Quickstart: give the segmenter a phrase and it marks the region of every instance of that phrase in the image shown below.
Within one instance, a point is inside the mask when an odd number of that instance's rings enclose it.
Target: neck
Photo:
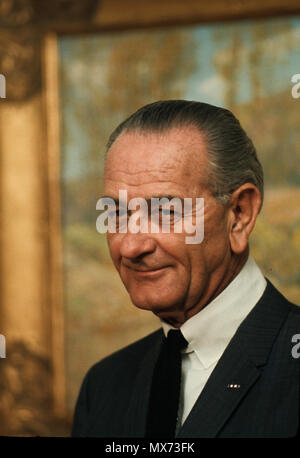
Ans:
[[[249,255],[249,249],[247,248],[241,255],[237,256],[233,256],[231,262],[229,269],[226,271],[222,280],[218,285],[213,294],[210,296],[209,301],[206,302],[201,308],[205,307],[210,302],[222,292],[233,280],[239,273],[241,271],[247,260]]]
[[[178,329],[183,323],[196,314],[205,307],[225,289],[234,279],[239,273],[241,271],[247,260],[249,255],[249,247],[245,251],[239,255],[232,255],[229,265],[226,269],[221,277],[217,283],[216,288],[211,288],[211,285],[208,285],[206,290],[203,293],[200,301],[193,307],[187,310],[180,310],[179,313],[175,313],[174,315],[166,317],[161,316],[159,317]]]

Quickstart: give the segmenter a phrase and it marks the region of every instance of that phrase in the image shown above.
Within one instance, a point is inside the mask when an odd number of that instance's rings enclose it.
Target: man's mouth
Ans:
[[[140,277],[152,277],[157,276],[161,274],[167,270],[170,266],[154,267],[142,267],[138,268],[129,266],[125,266],[129,269],[133,271],[134,275],[136,275]]]
[[[139,276],[140,277],[150,277],[152,278],[160,275],[164,272],[165,272],[168,267],[161,267],[163,268],[158,268],[150,270],[136,270],[135,269],[134,274]]]

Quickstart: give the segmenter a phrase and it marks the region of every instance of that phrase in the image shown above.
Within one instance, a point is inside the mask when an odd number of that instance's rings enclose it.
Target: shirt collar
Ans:
[[[196,314],[187,320],[180,328],[184,337],[188,342],[188,346],[185,350],[186,353],[194,351],[203,366],[207,368],[219,359],[235,333],[239,326],[249,313],[261,297],[266,287],[266,281],[261,271],[252,256],[250,255],[239,273],[220,294]],[[168,331],[175,328],[161,319],[164,334],[167,335]]]

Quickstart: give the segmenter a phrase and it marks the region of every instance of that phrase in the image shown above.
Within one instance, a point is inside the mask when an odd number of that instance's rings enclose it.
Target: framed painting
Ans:
[[[292,301],[300,304],[300,271],[298,261],[300,254],[300,161],[299,100],[293,96],[293,75],[299,73],[300,15],[277,17],[257,17],[248,13],[249,19],[231,21],[226,16],[224,21],[217,15],[218,22],[212,22],[213,15],[206,20],[157,22],[103,27],[101,31],[91,28],[88,33],[46,34],[44,50],[44,72],[48,134],[48,170],[50,222],[51,283],[53,327],[54,398],[57,411],[72,416],[75,402],[83,376],[92,364],[159,327],[159,321],[152,315],[134,308],[111,262],[104,235],[96,231],[96,203],[102,193],[105,144],[110,133],[122,120],[142,105],[161,99],[185,99],[202,101],[231,109],[253,140],[264,168],[266,189],[264,206],[251,239],[251,250],[266,276]]]

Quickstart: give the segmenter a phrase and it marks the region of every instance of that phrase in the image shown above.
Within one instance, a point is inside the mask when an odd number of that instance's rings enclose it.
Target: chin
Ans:
[[[151,311],[156,314],[158,314],[174,310],[178,308],[178,304],[183,302],[177,298],[173,298],[168,295],[155,295],[152,297],[148,295],[130,295],[132,303],[138,308]]]

